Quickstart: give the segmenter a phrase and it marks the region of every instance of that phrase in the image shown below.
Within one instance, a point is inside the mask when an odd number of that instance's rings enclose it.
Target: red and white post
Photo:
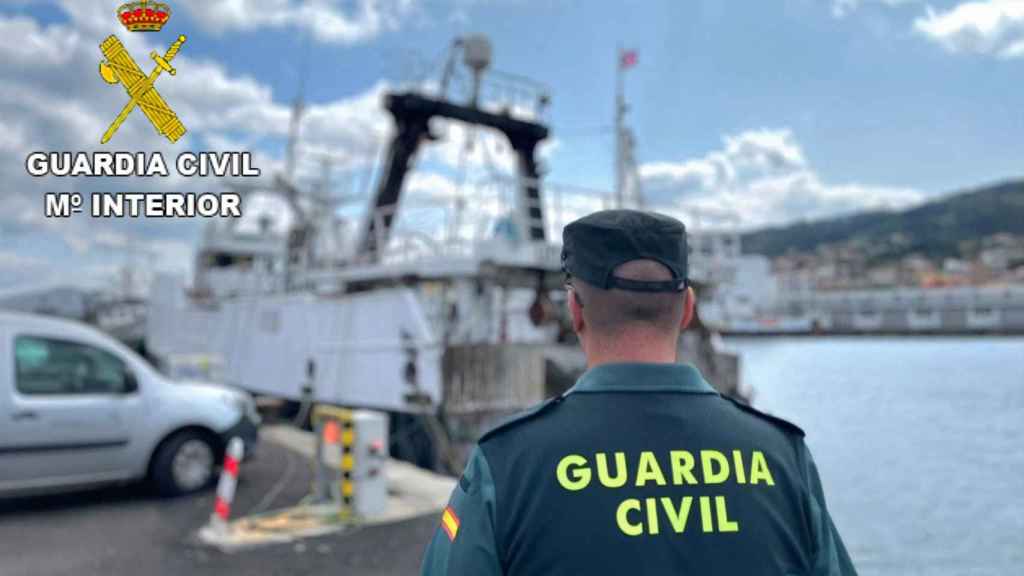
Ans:
[[[244,443],[240,438],[234,437],[229,441],[224,459],[222,473],[218,483],[214,510],[208,525],[209,529],[221,534],[226,533],[228,520],[237,485],[239,466],[244,454]]]

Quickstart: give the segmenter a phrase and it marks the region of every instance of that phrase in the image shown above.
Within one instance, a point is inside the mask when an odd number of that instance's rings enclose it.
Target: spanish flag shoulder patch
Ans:
[[[451,506],[447,506],[444,510],[441,521],[441,526],[451,541],[454,541],[458,533],[460,521]]]

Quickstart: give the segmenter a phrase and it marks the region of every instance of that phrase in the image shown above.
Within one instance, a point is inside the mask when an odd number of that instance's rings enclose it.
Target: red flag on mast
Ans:
[[[620,69],[628,69],[634,66],[638,63],[638,56],[635,50],[622,51],[620,57]]]

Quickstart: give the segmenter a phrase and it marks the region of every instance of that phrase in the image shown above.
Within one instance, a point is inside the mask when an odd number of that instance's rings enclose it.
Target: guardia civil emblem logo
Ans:
[[[111,35],[99,46],[104,57],[99,66],[100,76],[109,84],[121,84],[130,99],[102,137],[101,143],[107,144],[137,106],[158,132],[173,143],[180,139],[187,131],[178,117],[153,85],[164,71],[174,77],[178,72],[170,65],[186,41],[186,36],[180,35],[163,56],[154,50],[149,56],[156,64],[147,77],[116,35]],[[171,17],[170,7],[162,3],[139,0],[122,5],[117,11],[118,19],[129,32],[156,32],[161,30]]]

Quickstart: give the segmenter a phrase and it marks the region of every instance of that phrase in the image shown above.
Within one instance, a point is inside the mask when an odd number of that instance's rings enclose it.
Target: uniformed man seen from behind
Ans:
[[[677,342],[694,314],[694,294],[687,284],[687,245],[684,224],[664,215],[615,209],[591,214],[565,227],[563,255],[572,323],[587,359],[588,369],[568,392],[492,430],[480,439],[442,517],[424,560],[423,575],[516,576],[675,574],[776,575],[845,575],[856,573],[828,512],[816,468],[798,427],[722,397],[693,366],[677,363]]]

